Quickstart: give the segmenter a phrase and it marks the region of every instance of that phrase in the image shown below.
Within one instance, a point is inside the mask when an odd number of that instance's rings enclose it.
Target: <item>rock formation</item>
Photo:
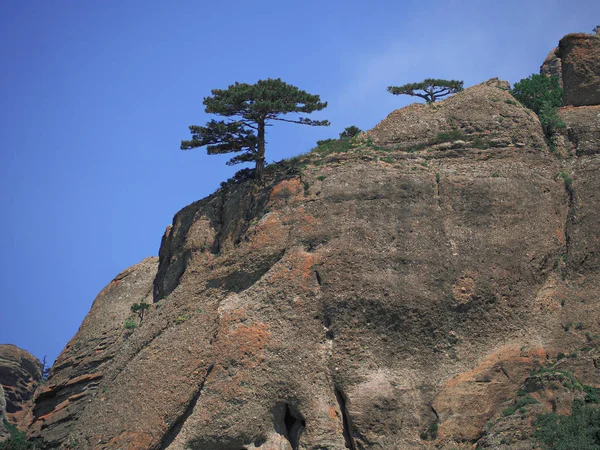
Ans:
[[[563,81],[565,106],[559,110],[559,114],[566,125],[556,140],[558,149],[566,154],[575,152],[579,155],[589,155],[596,154],[600,145],[600,35],[581,34],[570,34],[561,39],[556,54],[561,64]],[[544,65],[541,72],[544,73]]]
[[[557,76],[558,80],[561,87],[563,86],[562,73],[561,59],[557,56],[558,47],[552,50],[548,55],[540,68],[540,73],[549,76]]]
[[[567,35],[560,40],[557,54],[561,60],[562,69],[565,105],[577,106],[600,105],[600,61],[598,57],[600,53],[600,35],[579,33]]]
[[[47,385],[38,391],[29,437],[49,449],[184,449],[223,450],[423,448],[535,448],[533,417],[544,412],[570,413],[572,403],[600,389],[600,195],[600,147],[596,138],[596,106],[570,106],[560,111],[568,125],[564,138],[573,155],[562,159],[549,151],[537,116],[513,100],[506,83],[493,78],[436,104],[414,104],[392,113],[375,128],[335,147],[321,147],[296,161],[267,167],[262,187],[248,181],[230,184],[178,212],[162,238],[158,261],[150,258],[120,274],[100,293],[80,329],[57,360]],[[576,44],[567,39],[559,46],[566,92],[590,83],[577,77]],[[142,322],[129,311],[132,303],[153,302]]]
[[[37,438],[43,434],[43,448],[52,448],[62,442],[68,442],[67,437],[76,424],[76,420],[80,414],[92,400],[101,401],[105,386],[99,391],[100,385],[111,383],[103,378],[107,368],[111,367],[116,356],[128,346],[128,330],[124,328],[124,323],[132,314],[130,309],[132,304],[141,302],[150,303],[152,299],[152,284],[157,270],[158,258],[147,258],[138,264],[124,271],[115,277],[110,284],[99,293],[79,330],[56,360],[47,383],[38,391],[34,411],[34,420],[29,429],[30,437]]]
[[[5,344],[0,346],[0,385],[4,388],[0,392],[0,420],[2,417],[3,404],[5,405],[5,416],[8,421],[20,427],[25,427],[32,404],[33,396],[42,379],[42,366],[38,359],[28,352],[13,345]],[[4,397],[4,404],[1,398]]]

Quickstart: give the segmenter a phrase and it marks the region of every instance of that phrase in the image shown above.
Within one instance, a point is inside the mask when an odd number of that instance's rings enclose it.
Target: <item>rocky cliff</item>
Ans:
[[[472,448],[474,442],[485,448],[535,448],[533,418],[543,412],[570,413],[574,401],[600,387],[600,304],[600,155],[594,106],[570,106],[561,111],[569,125],[562,142],[573,154],[564,158],[550,152],[537,117],[512,99],[506,83],[493,79],[433,105],[415,104],[392,113],[382,123],[355,139],[323,146],[306,156],[268,168],[263,186],[249,182],[230,183],[214,194],[179,211],[163,237],[158,260],[148,259],[119,275],[99,295],[83,325],[55,363],[48,385],[38,394],[29,436],[48,448],[97,449],[275,449]],[[560,42],[565,90],[579,89],[570,80],[573,48]],[[140,302],[153,302],[142,321],[130,313],[130,305]]]
[[[0,439],[5,433],[3,424],[5,420],[21,428],[25,428],[31,419],[30,414],[33,402],[33,396],[42,379],[42,366],[38,359],[28,352],[13,345],[5,344],[0,346]]]

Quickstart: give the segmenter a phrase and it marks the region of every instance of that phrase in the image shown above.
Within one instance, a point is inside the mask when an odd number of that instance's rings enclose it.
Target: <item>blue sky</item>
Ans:
[[[334,137],[348,125],[371,128],[393,110],[414,100],[388,94],[385,87],[432,78],[462,79],[467,87],[495,76],[513,83],[537,71],[544,58],[565,33],[592,30],[600,21],[600,4],[597,0],[459,1],[399,1],[305,0],[301,2],[231,0],[226,2],[129,0],[38,0],[16,1],[0,1],[0,220],[0,343],[13,343],[52,362],[76,331],[97,294],[119,271],[157,253],[163,231],[180,208],[211,193],[240,167],[225,167],[228,156],[207,156],[204,150],[179,151],[180,140],[189,138],[188,125],[205,123],[210,117],[203,112],[202,100],[214,88],[224,88],[236,81],[253,83],[259,79],[278,78],[322,97],[330,106],[312,117],[331,120],[331,127],[316,128],[280,123],[268,130],[267,161],[277,160],[310,150],[318,139]]]

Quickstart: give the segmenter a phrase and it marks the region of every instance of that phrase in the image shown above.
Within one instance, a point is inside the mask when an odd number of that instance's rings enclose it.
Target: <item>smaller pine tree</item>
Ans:
[[[456,80],[432,79],[426,79],[419,83],[411,83],[400,86],[388,86],[387,91],[395,95],[405,95],[416,96],[425,99],[427,103],[432,103],[449,95],[462,91],[464,82]]]
[[[131,308],[131,312],[137,314],[139,319],[140,319],[140,323],[142,322],[144,317],[145,311],[146,311],[150,308],[150,304],[142,302],[138,303],[136,303],[132,304]]]

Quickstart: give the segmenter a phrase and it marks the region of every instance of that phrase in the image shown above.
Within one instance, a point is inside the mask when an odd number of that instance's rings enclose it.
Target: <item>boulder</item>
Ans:
[[[561,60],[565,104],[575,106],[600,105],[600,35],[578,33],[565,35],[560,41],[558,49],[558,55]]]
[[[567,127],[559,131],[563,144],[573,153],[580,155],[591,155],[600,153],[600,105],[594,106],[582,106],[578,107],[568,106],[559,109],[559,115]]]

